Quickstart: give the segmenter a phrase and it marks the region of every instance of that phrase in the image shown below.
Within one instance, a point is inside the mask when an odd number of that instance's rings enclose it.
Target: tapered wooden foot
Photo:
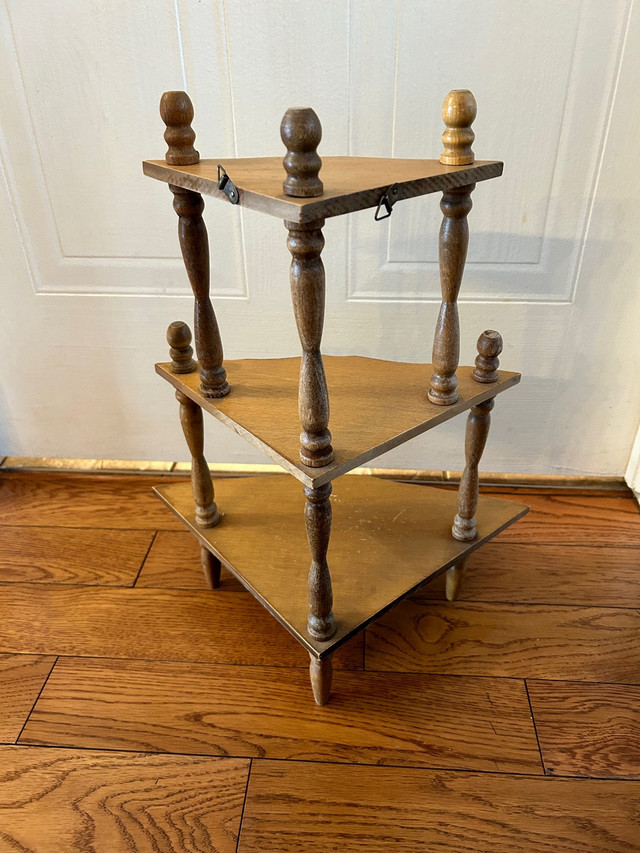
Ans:
[[[460,584],[464,574],[466,561],[463,560],[450,568],[446,574],[446,588],[445,593],[447,601],[452,601],[456,600]]]
[[[330,697],[332,678],[332,656],[330,655],[320,660],[310,654],[310,679],[314,697],[316,704],[321,706],[326,704]]]
[[[210,589],[216,589],[220,587],[221,561],[206,548],[201,545],[201,562],[205,578]]]

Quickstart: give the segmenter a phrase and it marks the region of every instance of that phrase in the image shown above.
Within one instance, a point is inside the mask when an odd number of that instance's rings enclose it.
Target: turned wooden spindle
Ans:
[[[190,346],[192,338],[191,332],[187,324],[182,321],[174,321],[169,326],[167,330],[166,339],[170,346],[171,368],[172,373],[177,374],[184,374],[192,372],[196,369],[197,365],[193,357],[193,348]]]
[[[193,105],[187,93],[182,91],[168,91],[162,95],[160,103],[160,114],[162,119],[167,126],[164,137],[168,147],[165,157],[167,164],[178,166],[192,165],[199,163],[199,154],[193,145],[195,141],[195,133],[191,127],[194,115]]]
[[[209,528],[215,526],[221,519],[214,498],[214,489],[210,471],[204,456],[204,437],[203,416],[201,407],[180,391],[176,391],[176,398],[180,405],[180,419],[183,430],[192,458],[191,480],[195,504],[195,516],[198,527]]]
[[[470,127],[476,118],[477,106],[475,98],[471,91],[464,89],[450,91],[443,103],[442,116],[446,128],[442,135],[444,149],[440,157],[440,162],[445,165],[468,165],[474,163],[474,153],[471,147],[476,136]]]
[[[206,581],[208,585],[211,589],[216,589],[220,587],[221,565],[221,561],[205,547],[201,545],[201,563]]]
[[[176,186],[170,185],[170,189],[174,195],[174,208],[179,218],[179,239],[184,262],[195,298],[194,315],[194,326],[196,351],[200,365],[201,390],[204,396],[211,398],[223,397],[230,392],[223,363],[223,349],[219,330],[214,310],[209,295],[209,281],[210,277],[208,237],[202,214],[204,203],[200,194]]]
[[[310,653],[310,679],[314,697],[316,704],[321,706],[327,703],[330,697],[332,677],[332,654],[320,660]]]
[[[292,256],[290,279],[293,307],[302,349],[299,386],[299,414],[302,427],[300,457],[302,462],[311,467],[321,467],[330,463],[334,459],[329,428],[329,400],[325,373],[320,348],[324,317],[325,289],[325,275],[324,268],[320,255],[325,242],[322,233],[323,219],[304,224],[285,222],[288,232],[287,244]]]
[[[283,165],[287,175],[283,182],[283,192],[289,196],[306,198],[321,196],[323,192],[323,184],[318,174],[323,164],[316,150],[322,138],[322,129],[320,120],[312,108],[289,108],[282,119],[280,131],[282,141],[288,150],[283,160]]]
[[[466,463],[460,483],[458,497],[458,510],[452,529],[452,534],[458,541],[469,541],[475,539],[477,535],[475,514],[478,506],[479,486],[478,466],[485,446],[489,431],[491,417],[490,413],[494,405],[494,399],[489,399],[471,408],[467,422],[465,440],[465,451]]]
[[[434,371],[431,377],[428,399],[438,405],[451,405],[458,400],[456,370],[459,362],[460,336],[457,300],[460,289],[466,259],[469,236],[467,216],[472,207],[471,194],[476,184],[444,190],[440,206],[444,216],[439,235],[439,260],[442,296],[442,302],[435,330],[432,360]]]
[[[322,640],[328,640],[335,634],[336,627],[332,610],[333,600],[331,578],[327,560],[327,553],[330,539],[332,515],[330,499],[332,488],[330,483],[317,488],[303,487],[306,499],[305,510],[306,531],[312,558],[308,580],[309,613],[308,620],[308,632],[312,637]]]
[[[201,390],[204,396],[212,398],[221,397],[229,392],[223,361],[223,349],[215,313],[209,296],[210,280],[209,248],[207,231],[202,216],[204,203],[199,193],[170,184],[169,187],[174,196],[174,209],[179,218],[178,234],[183,258],[195,299],[194,328],[196,352],[200,365]],[[161,98],[160,107],[161,116],[166,125],[165,138],[169,146],[165,161],[171,165],[193,165],[199,163],[199,155],[193,146],[195,135],[190,125],[193,118],[193,106],[186,92],[165,92]]]
[[[476,382],[489,384],[496,382],[498,378],[499,357],[503,348],[503,341],[501,336],[497,331],[491,330],[487,330],[482,333],[477,342],[478,355],[475,361],[475,367],[471,375]]]

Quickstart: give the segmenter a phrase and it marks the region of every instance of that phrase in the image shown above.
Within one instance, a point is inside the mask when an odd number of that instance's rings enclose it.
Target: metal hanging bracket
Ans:
[[[397,184],[391,184],[388,188],[381,196],[374,217],[375,221],[380,221],[390,217],[391,215],[393,206],[398,199],[399,188],[398,188]],[[380,211],[383,206],[386,210],[386,214],[380,215]]]
[[[224,168],[221,164],[217,164],[218,175],[217,186],[227,197],[232,204],[238,204],[239,200],[239,194],[237,189],[227,174]]]

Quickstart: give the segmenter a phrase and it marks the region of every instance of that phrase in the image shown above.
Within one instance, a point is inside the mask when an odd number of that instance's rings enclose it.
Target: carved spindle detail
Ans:
[[[447,129],[442,134],[444,149],[440,157],[440,163],[447,165],[468,165],[474,163],[474,153],[471,147],[475,137],[471,127],[477,112],[476,100],[471,91],[465,89],[451,91],[444,100],[442,111],[442,117]]]
[[[491,418],[490,413],[494,405],[494,399],[489,399],[471,408],[466,427],[465,446],[466,465],[460,482],[458,498],[458,512],[455,517],[452,531],[453,537],[460,541],[469,541],[475,539],[477,535],[475,514],[478,506],[479,484],[478,467],[488,436]]]
[[[432,359],[434,371],[431,377],[428,397],[431,402],[440,405],[451,405],[458,400],[456,371],[459,359],[460,337],[457,300],[462,280],[468,245],[469,235],[467,217],[472,207],[471,194],[476,184],[445,190],[440,206],[444,216],[440,231],[439,244],[439,258],[442,298],[442,302],[435,330]]]
[[[329,400],[325,374],[320,348],[324,316],[325,290],[325,278],[324,267],[320,256],[324,245],[322,230],[324,219],[305,224],[285,222],[285,226],[289,229],[287,244],[292,256],[290,279],[293,307],[302,349],[299,389],[299,414],[302,427],[300,457],[302,462],[311,467],[321,467],[330,463],[334,459],[329,428]]]
[[[209,249],[207,231],[201,215],[205,205],[200,194],[170,184],[170,189],[174,195],[174,208],[179,218],[179,240],[186,269],[195,298],[194,323],[196,350],[200,366],[201,390],[204,396],[212,398],[222,397],[229,393],[229,386],[226,380],[226,372],[223,366],[223,349],[219,330],[214,310],[209,295],[210,270],[209,263]]]
[[[221,565],[221,561],[205,547],[201,545],[201,562],[205,578],[210,589],[216,589],[220,587]]]
[[[285,194],[295,197],[317,197],[323,195],[323,184],[318,174],[323,164],[316,150],[322,138],[322,129],[320,120],[312,108],[289,108],[283,117],[280,130],[282,141],[287,149],[283,164],[287,176],[283,182],[283,190]]]
[[[330,697],[332,677],[332,654],[320,660],[310,654],[310,679],[314,697],[316,704],[321,706],[326,704]]]
[[[193,105],[187,93],[182,91],[169,91],[162,95],[160,103],[160,114],[162,119],[167,126],[164,137],[168,147],[165,157],[167,164],[179,166],[192,165],[199,163],[199,154],[193,146],[195,139],[195,133],[191,127],[194,115]]]
[[[459,587],[465,571],[466,558],[465,558],[448,569],[446,573],[446,598],[448,601],[452,601],[456,600]]]
[[[192,458],[191,478],[195,505],[195,515],[198,526],[205,528],[214,527],[221,519],[214,498],[214,489],[211,475],[204,454],[204,436],[203,417],[201,408],[185,394],[180,391],[176,391],[176,398],[180,404],[180,418],[183,430]]]
[[[331,578],[326,557],[330,539],[332,515],[330,499],[332,488],[330,483],[315,489],[304,486],[304,493],[306,497],[305,512],[306,529],[312,558],[308,581],[309,604],[308,633],[316,639],[327,640],[334,635],[336,628],[332,610],[333,600]]]
[[[499,357],[503,348],[503,341],[501,336],[497,331],[491,330],[486,330],[480,336],[477,343],[478,355],[475,361],[475,368],[472,373],[473,378],[476,382],[489,384],[496,382],[498,378]]]
[[[193,348],[190,346],[192,338],[191,332],[187,324],[182,321],[174,321],[169,325],[166,336],[167,342],[170,344],[171,370],[174,374],[184,374],[192,372],[196,369],[197,365],[193,357]]]

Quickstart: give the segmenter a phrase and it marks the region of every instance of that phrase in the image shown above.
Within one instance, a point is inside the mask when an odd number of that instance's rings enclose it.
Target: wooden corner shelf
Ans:
[[[227,396],[216,399],[205,398],[201,392],[199,371],[181,375],[172,372],[170,363],[156,364],[156,372],[213,416],[265,453],[306,486],[316,488],[421,434],[517,384],[521,374],[500,370],[498,380],[489,386],[479,384],[472,379],[472,368],[461,366],[457,371],[459,400],[453,405],[445,407],[433,404],[427,399],[428,383],[433,369],[431,364],[400,363],[355,356],[325,356],[323,360],[331,399],[331,426],[334,439],[334,460],[322,468],[311,468],[300,461],[298,431],[298,382],[300,371],[300,358],[228,360],[224,363],[232,390]]]
[[[354,157],[324,157],[322,163],[323,195],[319,198],[294,198],[283,193],[283,169],[281,156],[258,158],[239,158],[203,159],[197,164],[185,166],[171,166],[160,160],[143,161],[144,174],[155,179],[228,202],[228,198],[218,187],[218,164],[222,165],[239,191],[238,205],[290,221],[302,223],[376,207],[384,191],[393,184],[398,188],[398,201],[482,181],[501,176],[504,164],[499,161],[477,161],[469,166],[443,166],[438,160]]]
[[[196,524],[192,492],[188,482],[155,487],[155,492],[195,536],[231,570],[243,584],[313,656],[322,659],[364,627],[424,583],[455,564],[524,515],[529,507],[493,497],[481,497],[477,513],[478,537],[472,542],[459,542],[451,537],[451,521],[456,511],[456,492],[371,478],[345,477],[337,482],[331,497],[334,519],[328,556],[336,603],[336,633],[328,642],[315,639],[307,634],[307,574],[309,551],[304,522],[304,497],[288,475],[261,478],[221,479],[216,485],[216,495],[225,512],[218,526],[204,530]]]
[[[159,486],[156,493],[200,541],[204,573],[215,590],[223,562],[309,652],[311,686],[318,705],[329,700],[332,674],[331,659],[336,648],[426,581],[447,571],[447,597],[453,601],[467,555],[526,513],[528,507],[478,495],[478,467],[487,440],[494,397],[519,383],[520,374],[498,369],[503,339],[494,329],[481,332],[474,366],[459,366],[460,328],[457,303],[468,246],[467,218],[475,185],[503,174],[501,161],[475,161],[472,145],[476,102],[470,90],[453,90],[443,102],[443,149],[439,160],[318,156],[322,130],[318,116],[309,107],[288,109],[279,126],[285,157],[201,159],[194,146],[193,105],[185,92],[165,92],[160,107],[168,147],[164,161],[144,160],[143,173],[169,185],[178,219],[178,234],[186,269],[193,290],[196,361],[187,324],[175,321],[167,331],[171,362],[156,364],[156,372],[174,387],[185,437],[192,457],[191,483]],[[403,363],[355,356],[323,356],[321,351],[326,283],[322,258],[324,219],[374,207],[376,220],[391,216],[395,203],[441,191],[439,257],[442,299],[435,327],[431,364]],[[300,358],[224,360],[222,339],[209,293],[209,244],[203,217],[203,194],[285,220],[291,262],[289,285],[302,354]],[[458,492],[340,475],[468,410],[464,468]],[[266,479],[224,480],[214,486],[204,454],[204,410],[279,463],[288,475]]]

